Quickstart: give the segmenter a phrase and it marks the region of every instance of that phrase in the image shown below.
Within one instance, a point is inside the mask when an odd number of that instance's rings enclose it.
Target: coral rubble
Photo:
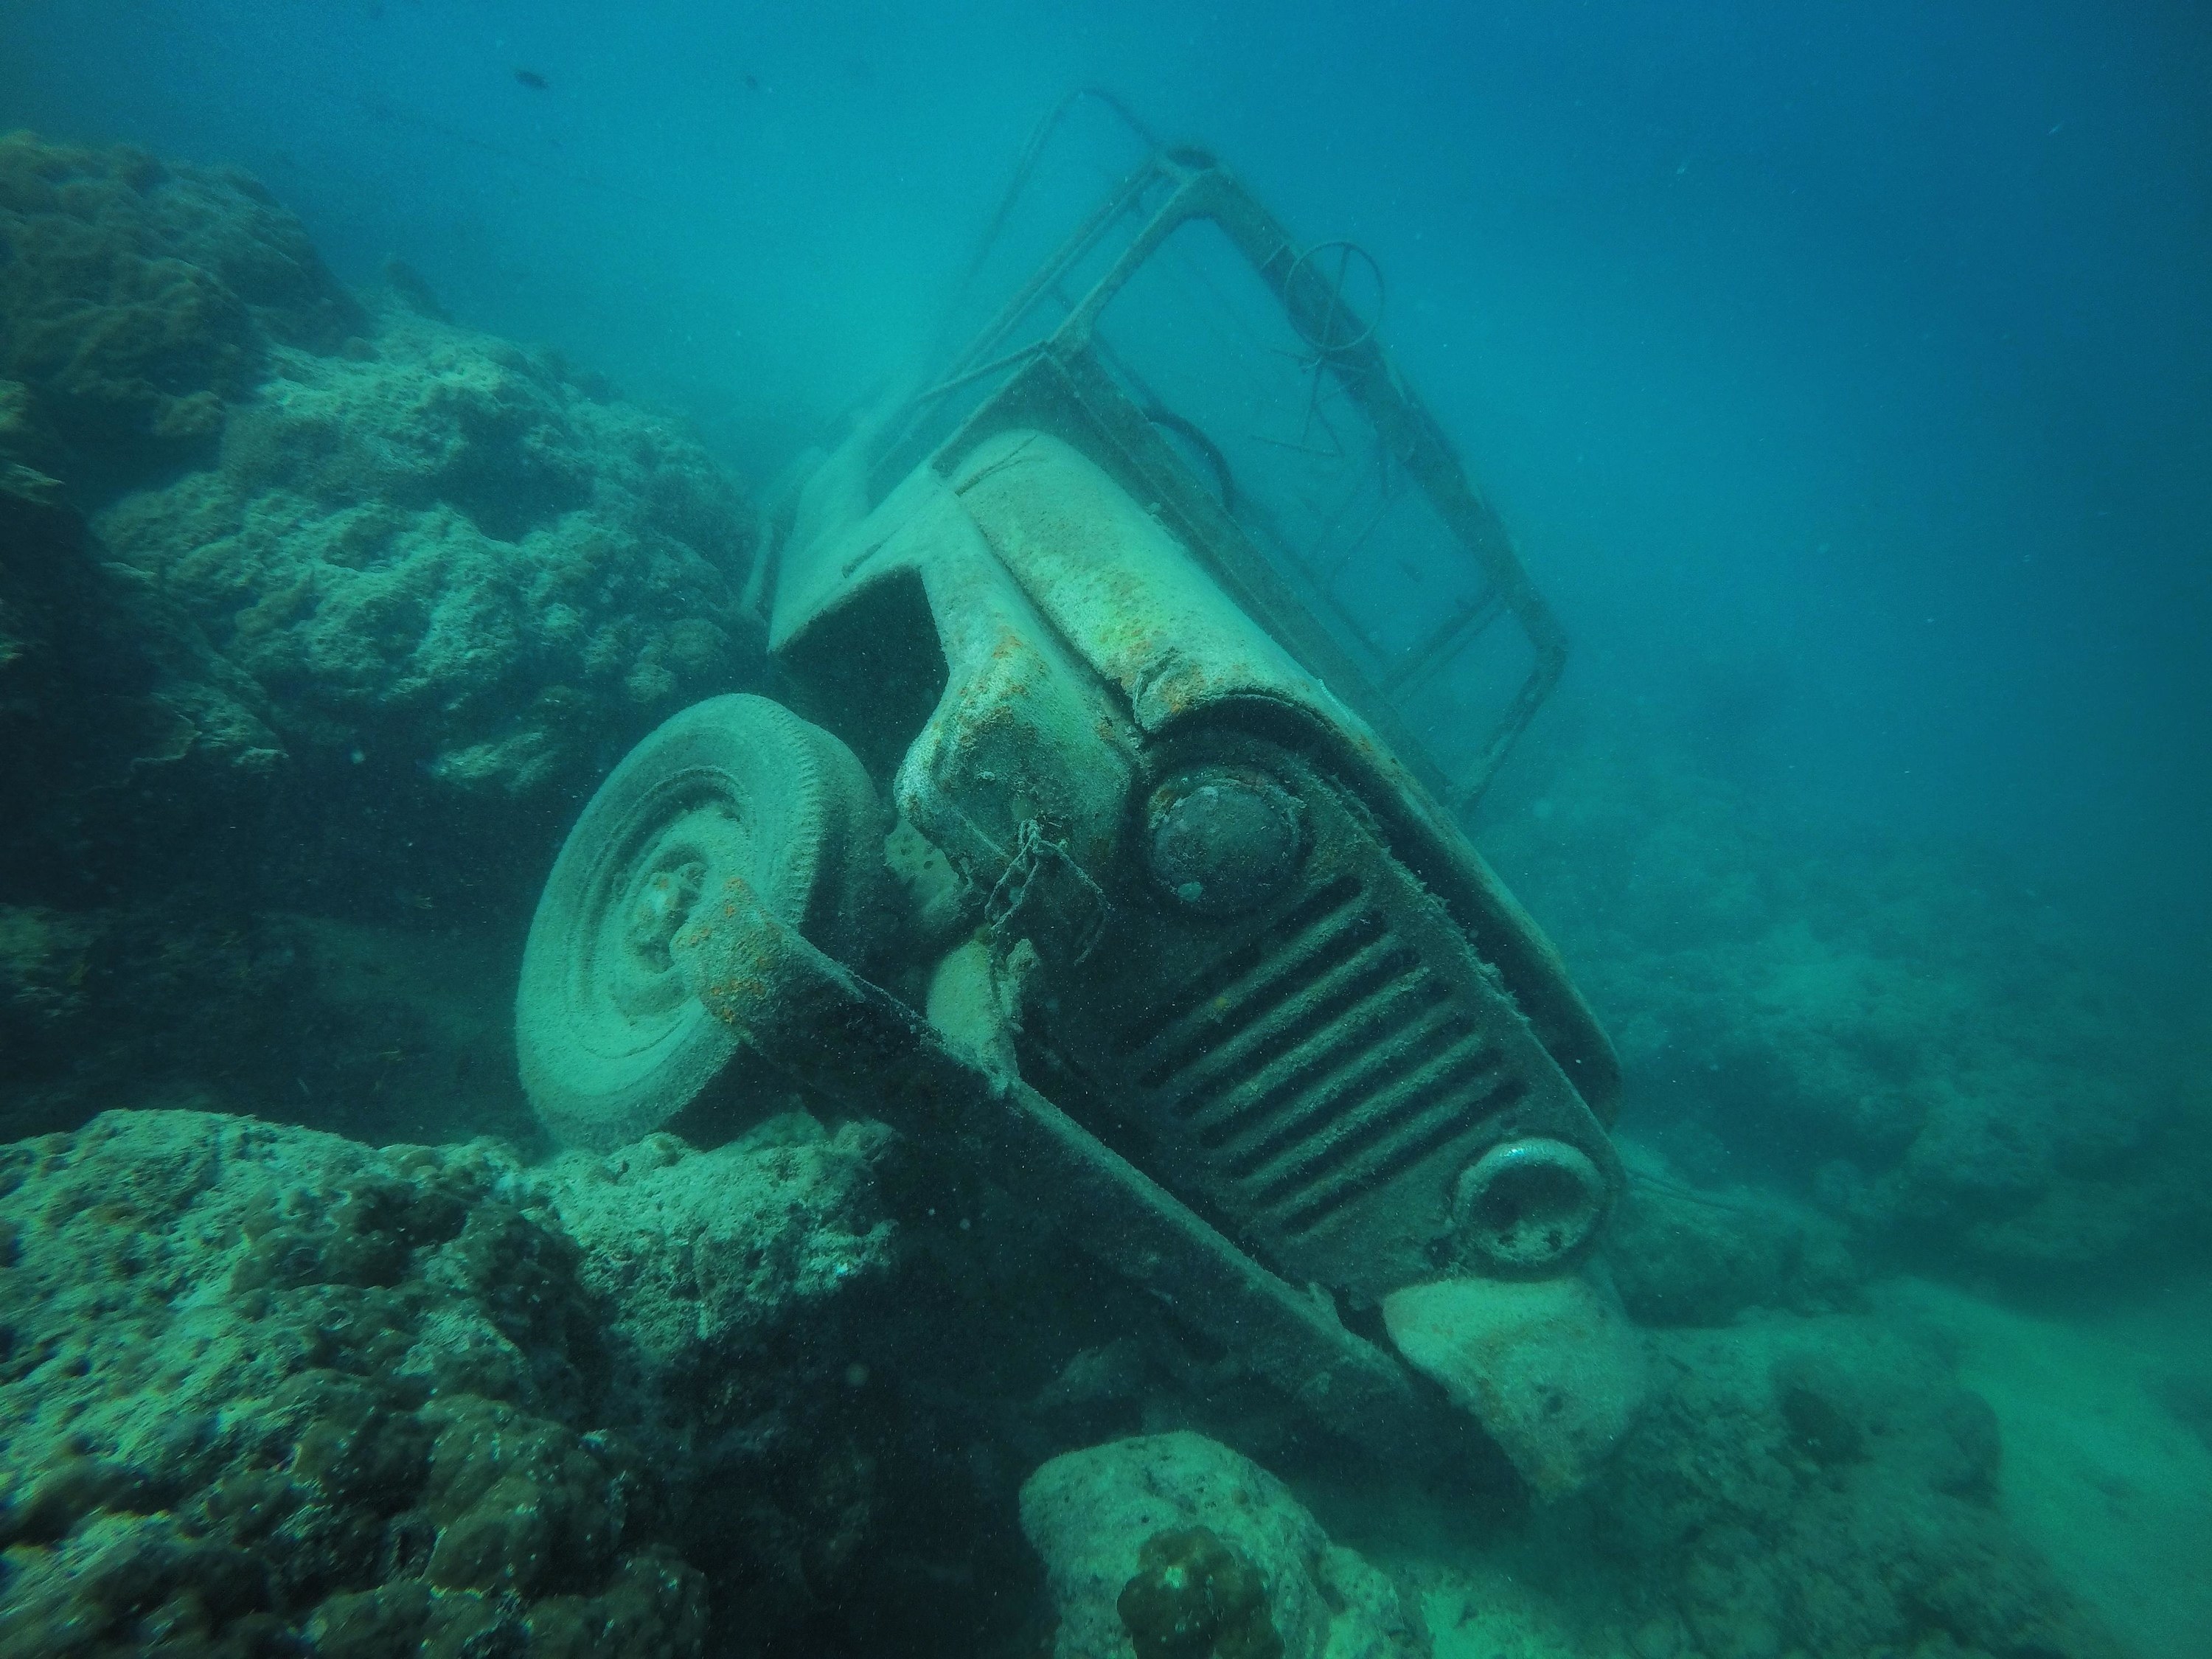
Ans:
[[[1790,1653],[1836,1659],[1880,1653],[2050,1654],[2090,1659],[2115,1652],[1998,1513],[2001,1442],[1990,1407],[1955,1382],[1948,1363],[1923,1343],[1862,1316],[1764,1318],[1723,1329],[1658,1333],[1653,1338],[1663,1383],[1586,1510],[1552,1535],[1568,1560],[1566,1527],[1579,1526],[1595,1559],[1619,1578],[1644,1650],[1751,1659]]]

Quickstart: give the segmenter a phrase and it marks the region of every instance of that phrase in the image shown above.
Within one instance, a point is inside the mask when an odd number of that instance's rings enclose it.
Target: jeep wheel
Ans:
[[[697,903],[739,876],[775,913],[830,955],[848,957],[862,939],[878,897],[884,825],[872,786],[853,754],[836,738],[763,697],[732,694],[699,702],[673,716],[634,748],[597,791],[567,838],[540,898],[526,947],[515,1009],[520,1079],[540,1119],[562,1146],[610,1150],[665,1124],[720,1072],[738,1046],[738,1034],[703,1007],[670,945]]]

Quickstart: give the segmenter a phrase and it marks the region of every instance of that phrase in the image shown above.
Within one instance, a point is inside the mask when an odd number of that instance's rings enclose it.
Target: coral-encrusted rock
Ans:
[[[1058,1456],[1039,1468],[1021,1489],[1022,1528],[1045,1562],[1060,1620],[1054,1652],[1062,1659],[1155,1659],[1212,1655],[1236,1659],[1426,1659],[1431,1644],[1419,1613],[1389,1579],[1351,1551],[1331,1544],[1316,1520],[1279,1480],[1236,1452],[1194,1433],[1182,1431],[1125,1440]]]
[[[85,473],[100,483],[124,479],[210,448],[223,426],[227,405],[255,383],[269,340],[329,350],[363,325],[357,306],[325,270],[299,222],[243,173],[164,162],[131,146],[98,151],[51,144],[21,132],[0,137],[0,374],[29,385],[42,416],[68,443]]]
[[[856,1121],[828,1135],[810,1120],[793,1115],[765,1123],[735,1146],[697,1152],[671,1134],[655,1134],[609,1156],[568,1154],[554,1164],[544,1185],[552,1210],[585,1250],[587,1280],[615,1305],[619,1363],[631,1373],[626,1386],[635,1401],[652,1400],[659,1422],[679,1431],[690,1426],[683,1405],[664,1391],[687,1380],[687,1368],[734,1364],[744,1352],[860,1277],[878,1274],[890,1264],[891,1224],[875,1214],[868,1172],[892,1139],[878,1123]]]
[[[78,150],[17,134],[0,139],[0,757],[37,807],[0,827],[1,898],[64,907],[208,879],[354,915],[418,900],[495,909],[534,890],[543,870],[511,851],[554,842],[574,804],[636,738],[688,702],[749,683],[763,668],[763,626],[740,599],[751,562],[752,514],[698,446],[550,357],[449,326],[401,301],[373,316],[330,276],[298,222],[243,173],[163,162],[137,149]]]
[[[623,1284],[621,1261],[681,1254],[690,1241],[654,1237],[669,1215],[647,1205],[627,1221],[632,1248],[602,1273],[557,1219],[565,1182],[618,1183],[619,1171],[526,1173],[494,1146],[375,1151],[325,1134],[183,1112],[106,1115],[83,1130],[0,1151],[0,1656],[316,1651],[329,1653],[693,1654],[707,1639],[709,1595],[769,1580],[787,1540],[726,1524],[707,1535],[690,1520],[700,1468],[664,1450],[741,1425],[711,1414],[681,1381],[712,1365],[749,1369],[750,1407],[781,1419],[781,1468],[805,1464],[822,1381],[771,1364],[776,1334],[884,1266],[885,1236],[860,1215],[870,1147],[813,1134],[811,1152],[740,1146],[709,1154],[652,1153],[652,1164],[751,1194],[723,1249],[750,1261],[688,1334],[671,1328],[653,1291]],[[651,1462],[633,1449],[641,1434],[665,1449]]]
[[[1630,1180],[1608,1222],[1602,1248],[1615,1286],[1632,1317],[1647,1326],[1723,1325],[1752,1307],[1814,1313],[1852,1310],[1863,1301],[1859,1274],[1834,1220],[1764,1189],[1738,1188],[1724,1194],[1704,1193],[1670,1176],[1647,1151],[1630,1149]]]
[[[1581,1498],[1582,1517],[1565,1516],[1557,1553],[1620,1578],[1623,1603],[1644,1629],[1638,1651],[1707,1654],[1720,1659],[1862,1659],[1875,1653],[2030,1654],[2111,1659],[2116,1650],[2070,1602],[2032,1547],[2010,1530],[1996,1504],[2002,1452],[1996,1420],[1986,1402],[1959,1385],[1942,1356],[1870,1318],[1759,1319],[1725,1330],[1652,1333],[1662,1386],[1601,1480]]]
[[[8,465],[4,422],[0,422],[0,770],[10,781],[9,811],[0,820],[0,900],[32,896],[64,902],[111,891],[118,849],[159,888],[181,868],[179,850],[202,847],[201,833],[235,835],[235,825],[262,797],[279,756],[276,738],[262,720],[259,688],[211,650],[198,629],[138,574],[104,564],[97,544],[54,481],[27,466]]]
[[[1620,1048],[1643,1133],[1664,1139],[1693,1172],[1739,1178],[1747,1162],[1795,1179],[1843,1220],[1870,1261],[1907,1252],[1924,1269],[1954,1273],[1963,1263],[2042,1286],[2057,1272],[2097,1285],[2124,1273],[2172,1271],[2212,1236],[2212,1091],[2185,1032],[2057,927],[2000,863],[1905,847],[1844,849],[1791,830],[1663,743],[1621,739],[1584,747],[1534,811],[1506,816],[1492,831],[1487,848],[1561,944]]]
[[[751,534],[742,499],[696,445],[629,405],[593,396],[548,357],[398,310],[354,356],[276,350],[272,377],[233,415],[216,467],[126,501],[100,520],[100,532],[121,558],[151,574],[207,631],[216,649],[267,691],[278,728],[295,753],[430,779],[450,792],[519,799],[589,781],[623,745],[678,707],[739,683],[759,666],[760,625],[739,603]]]
[[[831,1133],[796,1115],[768,1121],[736,1144],[700,1152],[665,1134],[603,1158],[573,1153],[552,1165],[541,1183],[550,1210],[584,1248],[585,1279],[609,1305],[610,1388],[626,1432],[660,1468],[680,1472],[671,1500],[691,1553],[715,1575],[716,1603],[740,1599],[763,1627],[818,1615],[866,1565],[860,1559],[878,1498],[877,1395],[855,1389],[879,1317],[863,1288],[883,1283],[891,1262],[891,1224],[884,1218],[873,1171],[892,1141],[881,1124],[851,1122]]]

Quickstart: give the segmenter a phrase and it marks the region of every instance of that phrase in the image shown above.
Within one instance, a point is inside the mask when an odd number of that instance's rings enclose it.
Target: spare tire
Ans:
[[[885,823],[871,781],[843,743],[764,697],[732,694],[698,702],[672,717],[635,746],[596,792],[566,840],[541,896],[526,946],[515,1011],[520,1080],[540,1119],[560,1146],[605,1151],[663,1126],[721,1071],[738,1046],[739,1034],[702,1006],[670,944],[695,907],[740,876],[772,911],[831,956],[850,957],[878,907]]]

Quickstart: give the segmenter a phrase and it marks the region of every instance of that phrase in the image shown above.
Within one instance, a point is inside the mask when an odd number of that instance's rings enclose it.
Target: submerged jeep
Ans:
[[[520,1068],[535,1109],[562,1145],[611,1148],[678,1118],[741,1054],[968,1156],[1339,1430],[1402,1453],[1437,1440],[1444,1395],[1478,1414],[1540,1488],[1571,1486],[1621,1423],[1619,1315],[1581,1270],[1620,1180],[1606,1130],[1619,1086],[1613,1051],[1545,939],[1472,848],[1460,823],[1560,672],[1564,638],[1502,529],[1377,337],[1380,276],[1350,243],[1303,246],[1210,155],[1154,147],[933,375],[810,460],[753,573],[781,696],[720,696],[678,714],[629,754],[591,800],[559,855],[528,938],[517,1007]],[[1559,1445],[1561,1393],[1580,1443]]]

